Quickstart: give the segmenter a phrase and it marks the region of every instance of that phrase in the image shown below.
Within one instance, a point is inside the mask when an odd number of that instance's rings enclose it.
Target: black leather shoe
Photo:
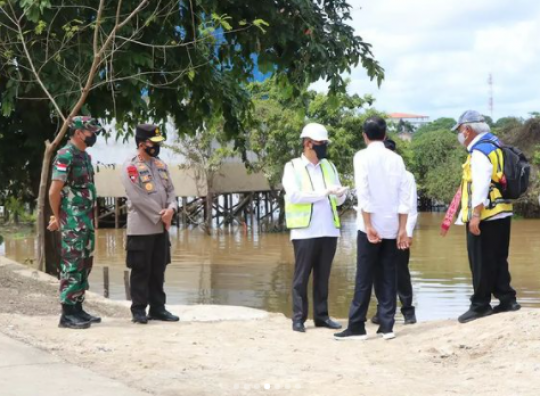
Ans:
[[[515,301],[511,303],[502,303],[498,305],[493,308],[493,313],[496,314],[506,312],[510,312],[517,311],[521,309],[521,305]]]
[[[328,319],[324,321],[315,321],[315,327],[323,327],[335,330],[343,328],[341,327],[343,326],[339,323],[329,318],[330,319]]]
[[[306,331],[304,324],[300,322],[293,322],[293,327],[292,325],[293,331],[295,331],[305,333]]]
[[[417,319],[416,318],[415,313],[411,313],[411,314],[402,315],[404,316],[404,324],[413,324],[417,323]]]
[[[334,335],[334,339],[339,341],[342,340],[366,340],[367,338],[367,334],[364,328],[353,330],[352,330],[348,328],[343,331],[339,333],[335,333]]]
[[[101,318],[90,314],[83,310],[82,303],[77,303],[76,305],[78,313],[78,316],[82,318],[84,320],[88,321],[92,323],[101,323]]]
[[[376,314],[371,318],[371,322],[374,324],[379,325],[380,323],[379,319],[377,314]]]
[[[136,313],[132,313],[132,321],[133,323],[142,324],[146,324],[148,323],[148,319],[146,313],[144,312],[134,312]]]
[[[176,322],[180,320],[179,316],[174,315],[168,311],[164,309],[164,310],[157,312],[150,310],[148,317],[149,320],[154,320],[170,322]]]
[[[461,323],[466,323],[483,317],[491,315],[493,311],[490,305],[488,308],[487,307],[484,311],[476,312],[478,311],[469,310],[460,316],[459,315],[458,321]]]

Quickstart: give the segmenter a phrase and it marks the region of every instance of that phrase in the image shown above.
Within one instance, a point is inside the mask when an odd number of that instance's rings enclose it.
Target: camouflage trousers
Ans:
[[[94,230],[89,229],[83,230],[67,230],[61,231],[61,268],[60,279],[60,304],[73,305],[84,302],[85,291],[89,288],[88,278],[92,268],[93,262],[93,254],[95,243],[95,239]]]

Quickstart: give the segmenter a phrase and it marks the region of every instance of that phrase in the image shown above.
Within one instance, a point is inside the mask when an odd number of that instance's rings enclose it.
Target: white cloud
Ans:
[[[443,116],[458,117],[465,109],[472,108],[488,114],[489,87],[487,82],[489,74],[493,74],[494,108],[494,118],[510,115],[525,116],[532,111],[540,111],[540,100],[538,92],[540,85],[540,29],[540,3],[532,0],[454,0],[450,1],[420,0],[351,0],[353,25],[362,38],[373,45],[373,52],[386,71],[386,77],[381,88],[377,88],[376,83],[370,82],[363,69],[358,68],[352,72],[350,91],[358,94],[371,93],[376,97],[376,108],[390,112],[408,112],[429,115],[432,119]],[[323,84],[319,83],[313,86],[321,90]]]

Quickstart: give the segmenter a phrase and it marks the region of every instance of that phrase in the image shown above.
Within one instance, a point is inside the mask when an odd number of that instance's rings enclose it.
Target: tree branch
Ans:
[[[21,25],[17,24],[18,33],[20,38],[21,44],[23,47],[24,52],[31,69],[38,83],[44,92],[51,102],[57,112],[59,117],[61,117],[64,122],[66,122],[66,118],[51,94],[41,79],[40,75],[37,71],[33,62],[26,43],[25,40]],[[8,2],[12,11],[13,15],[15,15],[15,12],[10,2]]]

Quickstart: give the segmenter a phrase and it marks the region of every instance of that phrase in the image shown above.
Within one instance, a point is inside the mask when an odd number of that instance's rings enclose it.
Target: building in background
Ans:
[[[402,140],[410,141],[414,132],[420,127],[425,124],[429,122],[429,116],[415,114],[405,113],[388,113],[388,122],[392,127],[391,129],[395,131]]]

